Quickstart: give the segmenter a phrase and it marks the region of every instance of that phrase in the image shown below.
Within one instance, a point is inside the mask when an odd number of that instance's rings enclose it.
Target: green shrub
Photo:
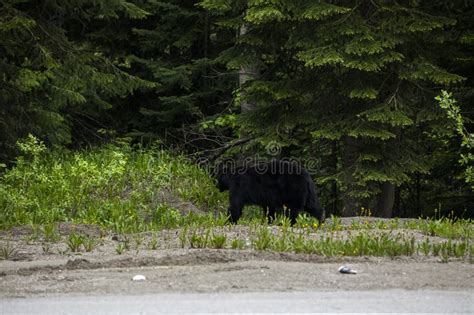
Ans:
[[[84,236],[80,234],[72,233],[72,235],[71,233],[66,241],[66,243],[71,252],[79,252],[82,245],[84,244],[85,238]]]
[[[224,248],[226,243],[227,239],[226,235],[222,234],[216,234],[218,235],[213,235],[213,237],[211,239],[211,247],[214,248],[219,249]]]
[[[208,228],[203,234],[201,231],[201,233],[196,230],[194,230],[189,238],[189,243],[191,248],[205,248],[208,246],[210,231]]]
[[[97,246],[98,242],[94,237],[86,236],[83,239],[83,246],[86,251],[87,252],[91,252]]]
[[[241,239],[233,239],[231,243],[231,248],[234,249],[243,249],[245,246],[245,241]]]
[[[253,240],[253,245],[256,250],[268,250],[273,241],[273,236],[271,232],[269,230],[267,226],[261,226],[256,233],[255,237]]]
[[[127,245],[125,243],[121,242],[119,243],[118,243],[115,249],[118,255],[121,255],[126,249],[127,251]]]

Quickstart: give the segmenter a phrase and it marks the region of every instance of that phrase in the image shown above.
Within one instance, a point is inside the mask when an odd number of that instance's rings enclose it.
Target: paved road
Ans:
[[[451,313],[458,313],[463,312],[474,313],[474,291],[438,291],[378,290],[376,291],[363,291],[351,292],[345,291],[319,292],[277,293],[231,293],[201,294],[197,293],[189,294],[159,294],[134,296],[130,295],[120,296],[89,296],[26,298],[0,299],[0,314],[137,314],[215,312],[268,312],[272,313],[319,312],[398,312]]]

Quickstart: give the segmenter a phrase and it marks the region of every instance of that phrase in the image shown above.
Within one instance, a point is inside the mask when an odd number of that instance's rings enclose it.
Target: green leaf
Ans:
[[[442,68],[432,64],[426,61],[419,61],[408,66],[405,70],[400,73],[399,78],[407,80],[415,81],[419,80],[430,81],[437,84],[443,85],[447,85],[459,83],[467,79],[466,78],[456,74],[451,73]]]
[[[233,3],[229,0],[203,0],[196,4],[196,5],[208,10],[213,11],[211,10],[218,11],[224,13],[231,10],[232,8],[231,3]]]
[[[373,99],[377,98],[378,92],[378,91],[372,88],[360,88],[358,89],[354,89],[350,92],[349,96],[350,98],[369,99]]]
[[[132,19],[143,19],[150,15],[150,13],[142,9],[136,5],[130,2],[125,1],[121,3],[121,4],[127,16],[131,18]]]
[[[348,131],[348,135],[355,138],[374,138],[382,140],[387,140],[392,138],[396,138],[395,134],[387,130],[371,126],[357,126],[352,130]]]
[[[312,4],[303,11],[300,15],[301,19],[312,20],[320,20],[326,17],[333,15],[346,13],[352,10],[351,9],[322,2]]]
[[[359,160],[362,161],[367,161],[376,162],[383,159],[383,156],[379,154],[373,153],[361,153],[359,156]]]
[[[27,92],[31,91],[36,88],[37,88],[47,80],[47,76],[43,72],[39,71],[33,71],[27,68],[19,69],[18,75],[15,84],[20,91]]]
[[[325,65],[331,65],[340,64],[344,63],[344,59],[342,55],[333,48],[331,47],[318,47],[320,48],[315,48],[299,52],[296,56],[297,59],[303,62],[306,67],[312,68],[319,67]]]
[[[251,23],[258,24],[266,23],[276,21],[281,21],[285,19],[285,16],[280,10],[273,6],[266,6],[262,7],[251,7],[247,10],[245,15],[244,20]]]
[[[410,126],[414,124],[414,121],[403,112],[404,111],[391,109],[387,106],[383,106],[381,107],[365,111],[359,114],[358,113],[358,117],[365,117],[368,121],[388,124],[392,126]]]

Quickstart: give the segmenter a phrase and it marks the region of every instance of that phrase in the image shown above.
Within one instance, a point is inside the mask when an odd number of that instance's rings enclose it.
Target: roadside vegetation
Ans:
[[[362,216],[355,218],[332,217],[322,224],[312,217],[303,214],[298,217],[296,225],[291,226],[289,219],[280,214],[272,224],[268,224],[262,211],[257,208],[247,207],[238,225],[228,225],[226,214],[227,194],[218,192],[209,173],[190,162],[186,158],[153,148],[146,150],[118,144],[77,152],[47,150],[41,142],[31,136],[18,144],[23,154],[16,160],[16,165],[2,174],[0,180],[0,228],[3,236],[0,240],[0,259],[10,259],[18,253],[9,230],[19,226],[29,226],[30,232],[21,241],[41,245],[43,254],[51,254],[55,244],[64,244],[56,253],[63,254],[89,253],[109,242],[113,242],[112,252],[120,255],[131,251],[173,248],[200,248],[288,252],[328,256],[423,256],[436,257],[445,262],[453,258],[466,260],[472,262],[474,254],[473,220],[448,217],[379,220],[371,217],[370,210],[362,209]],[[76,226],[89,225],[97,226],[101,232],[93,236],[74,228]],[[60,231],[59,225],[66,223],[73,227],[68,233]]]
[[[215,189],[213,180],[204,170],[192,164],[181,156],[174,156],[157,148],[151,148],[146,150],[118,144],[79,152],[72,152],[64,150],[49,151],[36,137],[31,136],[18,144],[23,154],[16,161],[16,165],[4,173],[0,178],[0,226],[3,229],[14,226],[28,224],[37,224],[46,225],[56,222],[69,222],[95,224],[113,231],[123,233],[178,227],[188,223],[205,221],[211,224],[218,213],[223,211],[225,204],[225,195],[220,193]],[[183,215],[180,209],[187,206],[187,214]],[[208,214],[203,216],[196,215],[200,210]]]

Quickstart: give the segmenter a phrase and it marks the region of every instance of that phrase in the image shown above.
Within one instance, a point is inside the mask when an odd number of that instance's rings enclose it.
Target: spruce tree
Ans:
[[[188,140],[183,138],[183,130],[186,134],[193,124],[222,110],[222,104],[229,93],[229,82],[236,79],[231,76],[221,75],[224,69],[215,59],[222,46],[228,44],[227,38],[221,41],[215,39],[215,26],[209,13],[191,1],[167,0],[164,1],[131,1],[148,13],[143,19],[122,18],[106,25],[100,25],[91,37],[95,45],[108,56],[127,67],[128,73],[156,84],[156,88],[138,91],[132,96],[116,101],[117,108],[110,112],[111,118],[117,122],[111,125],[120,133],[142,141],[152,139],[161,139],[169,145],[177,146]]]
[[[73,136],[80,137],[90,140],[100,126],[95,123],[101,112],[113,106],[112,102],[113,98],[125,97],[138,89],[154,87],[154,83],[148,82],[124,72],[123,68],[94,47],[84,34],[90,32],[94,23],[118,19],[124,16],[133,19],[142,19],[148,13],[126,0],[104,1],[78,0],[74,1],[27,1],[7,0],[2,2],[0,10],[0,74],[0,159],[4,160],[12,156],[15,151],[15,140],[31,132],[51,145],[71,144]]]

